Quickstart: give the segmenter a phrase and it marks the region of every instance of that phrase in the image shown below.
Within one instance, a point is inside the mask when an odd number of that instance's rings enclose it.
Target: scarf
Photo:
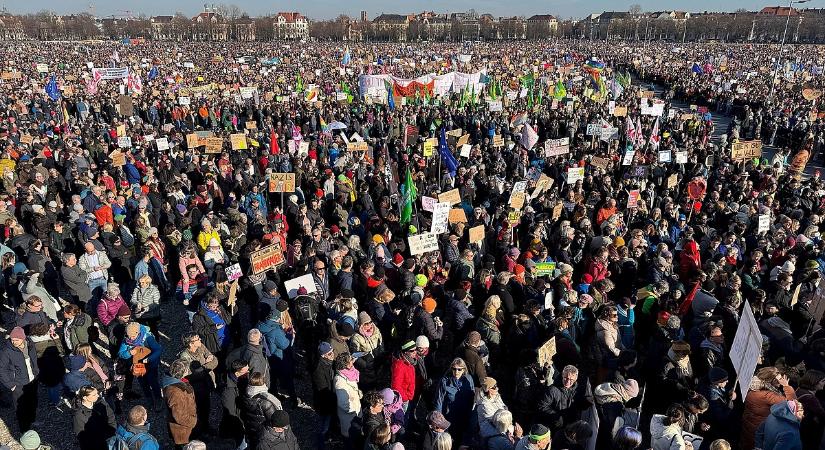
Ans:
[[[353,382],[358,383],[360,378],[360,374],[358,370],[354,367],[350,369],[345,369],[339,370],[339,374],[343,377],[349,381]]]
[[[222,318],[218,312],[213,311],[206,307],[204,303],[202,303],[201,308],[212,321],[217,325],[225,325],[225,322]],[[225,339],[226,331],[227,327],[224,326],[216,330],[218,341],[219,346],[222,347],[224,343]]]
[[[96,360],[92,358],[88,358],[87,360],[87,364],[91,363],[91,366],[100,379],[101,379],[103,383],[107,383],[108,377],[102,369],[99,364]]]
[[[692,377],[692,370],[689,358],[685,357],[678,359],[673,349],[668,349],[668,357],[673,363],[675,368],[682,376],[687,377]]]
[[[722,346],[722,345],[716,343],[711,341],[707,338],[701,342],[700,347],[703,348],[708,348],[719,354],[724,354],[724,350]]]

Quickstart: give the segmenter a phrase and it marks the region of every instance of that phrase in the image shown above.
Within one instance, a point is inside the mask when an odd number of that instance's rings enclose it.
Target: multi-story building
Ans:
[[[373,31],[375,39],[379,40],[394,41],[406,41],[410,24],[410,16],[397,14],[381,14],[373,20]]]
[[[21,21],[17,17],[7,14],[0,14],[0,41],[21,40],[25,38]]]
[[[247,16],[242,16],[232,22],[231,26],[233,30],[232,36],[233,40],[244,42],[251,42],[256,40],[256,33],[255,20]]]
[[[224,17],[213,11],[207,10],[192,18],[191,35],[193,41],[226,41],[228,38],[228,24]]]
[[[273,21],[273,26],[275,39],[284,40],[303,40],[309,38],[309,23],[306,17],[298,12],[279,12],[275,17]]]

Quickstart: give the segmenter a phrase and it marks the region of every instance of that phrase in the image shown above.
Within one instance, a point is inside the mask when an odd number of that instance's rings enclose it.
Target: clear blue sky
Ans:
[[[659,0],[655,1],[567,0],[523,0],[515,2],[507,2],[500,0],[453,0],[449,1],[419,0],[394,1],[378,0],[352,0],[345,2],[338,0],[283,1],[251,0],[234,0],[223,3],[237,5],[252,16],[281,11],[297,10],[314,19],[331,18],[343,13],[357,18],[360,10],[367,10],[371,19],[381,13],[405,13],[432,10],[439,12],[465,11],[472,8],[481,13],[489,12],[495,16],[528,15],[549,13],[563,18],[582,17],[592,12],[600,12],[604,10],[627,10],[630,5],[639,4],[646,11],[660,10],[717,11],[721,9],[731,11],[741,8],[757,10],[763,7],[787,3],[753,0],[733,0],[722,2],[715,0]],[[104,17],[114,14],[124,14],[123,10],[131,10],[132,14],[156,15],[173,13],[179,11],[193,16],[203,8],[204,0],[180,0],[176,1],[148,0],[119,1],[103,0],[30,0],[24,1],[0,0],[0,4],[13,13],[28,13],[50,8],[60,14],[88,11],[89,5],[94,5],[96,15]],[[805,6],[822,8],[825,0],[814,0]]]

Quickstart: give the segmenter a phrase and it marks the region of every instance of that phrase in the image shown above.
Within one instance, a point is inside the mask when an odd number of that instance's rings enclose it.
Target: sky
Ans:
[[[741,8],[758,10],[765,6],[785,5],[785,1],[777,3],[754,0],[733,0],[722,2],[715,0],[667,0],[645,1],[585,0],[523,0],[516,2],[507,2],[500,0],[410,0],[395,2],[384,0],[351,0],[344,2],[337,0],[274,1],[250,0],[230,0],[222,3],[237,5],[251,16],[265,15],[274,12],[296,10],[313,19],[334,18],[343,13],[358,18],[361,10],[367,11],[370,19],[382,13],[412,13],[424,11],[447,12],[466,11],[473,7],[478,13],[490,13],[496,16],[527,16],[535,14],[552,14],[561,18],[579,18],[591,13],[607,10],[625,11],[633,4],[638,4],[646,11],[673,10],[686,10],[693,12],[726,10],[731,11]],[[94,0],[30,0],[24,1],[0,0],[0,7],[6,7],[10,13],[32,13],[47,9],[60,14],[88,12],[91,4],[97,17],[126,14],[125,10],[130,10],[133,15],[144,14],[148,16],[170,14],[179,11],[192,17],[202,10],[205,0],[180,0],[171,2],[167,0],[139,0],[118,2]],[[825,7],[825,0],[812,0],[807,6],[815,8]]]

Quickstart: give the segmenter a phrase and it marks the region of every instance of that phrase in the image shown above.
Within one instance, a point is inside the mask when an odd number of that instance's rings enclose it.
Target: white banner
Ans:
[[[93,79],[97,80],[102,79],[106,80],[111,79],[116,79],[127,78],[129,74],[129,68],[127,67],[119,68],[114,67],[110,68],[93,68],[92,73]]]
[[[744,302],[744,306],[738,327],[729,354],[732,363],[738,377],[741,398],[745,399],[762,349],[762,336],[755,318],[748,302]]]
[[[424,233],[417,235],[409,236],[408,241],[410,253],[413,255],[418,255],[439,250],[437,235],[430,233]]]

